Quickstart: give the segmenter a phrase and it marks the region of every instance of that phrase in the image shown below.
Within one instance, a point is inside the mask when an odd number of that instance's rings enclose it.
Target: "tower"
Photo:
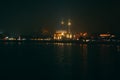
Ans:
[[[68,23],[68,32],[70,35],[71,32],[71,28],[70,30],[71,24],[71,20],[69,18]]]
[[[62,19],[61,24],[62,25],[64,25],[64,21]]]
[[[64,30],[64,21],[62,19],[61,24],[61,29]]]

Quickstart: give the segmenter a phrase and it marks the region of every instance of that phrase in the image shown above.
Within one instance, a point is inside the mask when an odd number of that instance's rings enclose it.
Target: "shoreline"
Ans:
[[[77,40],[0,40],[0,43],[9,42],[18,43],[19,42],[23,43],[21,42],[26,43],[71,43],[84,44],[119,44],[120,46],[120,42],[114,41],[108,41],[110,42],[104,41],[105,42],[100,41],[96,41],[92,42],[94,41],[85,42]]]

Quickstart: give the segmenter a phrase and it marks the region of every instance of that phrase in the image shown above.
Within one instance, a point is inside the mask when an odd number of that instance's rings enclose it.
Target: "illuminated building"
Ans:
[[[115,35],[108,33],[104,33],[106,34],[100,34],[99,36],[102,38],[111,38],[115,37]]]
[[[110,37],[112,35],[107,33],[105,34],[100,34],[100,37],[105,38],[106,37]]]
[[[68,23],[66,27],[65,24],[63,20],[61,22],[61,28],[55,32],[54,37],[55,40],[61,40],[68,39],[72,39],[72,36],[70,28],[71,26],[71,22],[72,21],[68,20]]]
[[[66,36],[67,31],[63,30],[59,30],[55,32],[57,33],[54,34],[54,39],[60,40],[61,39],[65,38]]]
[[[74,40],[80,40],[78,39],[82,38],[86,39],[88,37],[88,33],[86,32],[82,33],[80,32],[75,34],[74,35]]]

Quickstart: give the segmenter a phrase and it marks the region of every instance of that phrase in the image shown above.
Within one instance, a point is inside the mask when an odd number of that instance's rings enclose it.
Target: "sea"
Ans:
[[[120,80],[120,45],[114,44],[89,44],[69,43],[45,43],[33,42],[29,43],[23,42],[2,42],[4,43],[0,43],[0,80]]]

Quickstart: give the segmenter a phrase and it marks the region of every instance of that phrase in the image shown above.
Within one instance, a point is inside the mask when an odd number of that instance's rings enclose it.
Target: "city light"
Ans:
[[[64,21],[61,21],[62,26],[64,23]]]
[[[46,41],[44,42],[49,41],[53,42],[56,41],[64,41],[62,42],[67,41],[65,42],[70,41],[72,42],[73,41],[86,42],[84,43],[95,42],[120,42],[120,37],[116,36],[116,35],[109,32],[105,33],[101,33],[97,34],[98,33],[92,34],[93,33],[89,34],[86,32],[74,32],[73,34],[73,31],[71,29],[72,26],[70,25],[72,24],[70,18],[66,24],[63,20],[62,20],[60,24],[59,23],[60,28],[59,29],[55,29],[57,30],[52,34],[48,34],[51,33],[51,32],[46,29],[42,29],[41,32],[42,33],[38,32],[37,34],[29,35],[32,37],[25,37],[21,35],[14,32],[9,33],[11,34],[5,35],[4,32],[0,33],[0,40],[3,41],[1,40],[8,41],[29,41],[27,40],[36,41]]]
[[[68,26],[71,26],[71,22],[69,18],[68,22]]]
[[[71,22],[68,22],[68,26],[71,26]]]
[[[109,37],[111,35],[109,34],[105,33],[107,34],[100,34],[100,37]]]
[[[61,33],[62,36],[64,36],[64,33]]]

